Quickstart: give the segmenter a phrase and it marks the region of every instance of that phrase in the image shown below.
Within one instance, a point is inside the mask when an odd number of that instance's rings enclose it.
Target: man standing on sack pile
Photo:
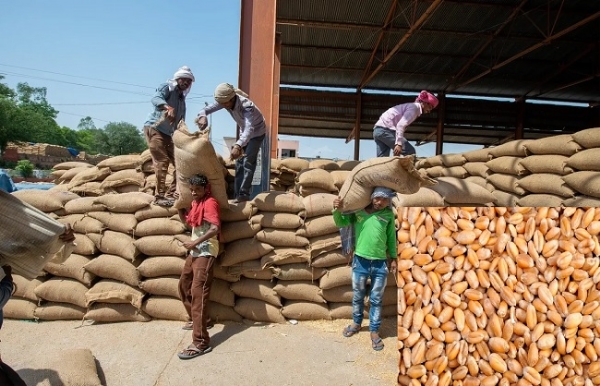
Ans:
[[[373,135],[377,149],[377,157],[389,157],[392,148],[394,156],[417,154],[414,148],[404,137],[405,129],[421,115],[430,112],[438,106],[438,100],[433,94],[423,90],[416,99],[415,102],[402,104],[391,107],[382,114],[375,125]]]
[[[232,147],[230,152],[232,160],[236,160],[234,187],[236,202],[242,202],[250,200],[251,186],[257,163],[257,157],[265,138],[266,128],[264,117],[260,111],[244,92],[227,83],[222,83],[217,86],[214,93],[215,103],[202,109],[198,114],[196,122],[201,131],[208,126],[207,116],[224,108],[229,112],[239,128],[239,138]]]
[[[154,203],[161,206],[169,207],[173,205],[176,198],[176,170],[173,174],[173,180],[167,189],[166,184],[166,179],[168,172],[169,164],[175,165],[174,156],[174,147],[172,136],[180,120],[185,120],[186,108],[185,98],[189,94],[191,86],[195,79],[189,67],[183,66],[175,72],[173,79],[169,80],[158,87],[151,101],[154,106],[154,110],[149,116],[144,125],[144,133],[152,159],[156,177],[155,198]]]

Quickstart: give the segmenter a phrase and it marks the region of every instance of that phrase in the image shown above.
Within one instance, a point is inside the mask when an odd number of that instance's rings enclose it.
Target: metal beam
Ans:
[[[437,8],[442,2],[442,0],[434,0],[432,4],[428,8],[410,28],[402,37],[398,43],[393,47],[389,54],[385,56],[379,65],[361,82],[357,88],[359,90],[363,89],[377,74],[387,63],[405,43],[429,18]]]
[[[556,87],[550,90],[541,93],[537,95],[542,95],[547,94],[558,91],[575,86],[576,85],[592,80],[598,77],[600,77],[600,71],[596,73],[577,80]]]
[[[360,150],[360,136],[362,116],[362,92],[357,90],[356,105],[356,120],[354,130],[355,135],[354,136],[354,160],[359,160]]]
[[[501,62],[493,66],[489,69],[481,73],[462,83],[453,89],[453,91],[469,84],[516,60],[539,48],[549,44],[555,40],[594,20],[600,17],[600,10],[584,19],[557,33],[546,38],[540,42]]]

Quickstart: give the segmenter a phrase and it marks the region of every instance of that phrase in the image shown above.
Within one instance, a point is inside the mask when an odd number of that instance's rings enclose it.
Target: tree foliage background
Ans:
[[[142,152],[147,147],[143,136],[134,124],[123,122],[110,122],[102,128],[97,128],[90,116],[81,119],[76,130],[66,127],[60,127],[55,120],[59,112],[50,105],[46,98],[47,91],[45,87],[33,87],[26,83],[18,83],[16,90],[1,82],[4,77],[0,75],[0,155],[9,142],[24,142],[45,143],[74,148],[92,154],[118,155]]]

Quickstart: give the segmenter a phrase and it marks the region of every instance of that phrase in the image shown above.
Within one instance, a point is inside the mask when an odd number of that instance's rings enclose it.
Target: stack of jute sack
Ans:
[[[457,154],[440,155],[420,160],[415,166],[428,176],[439,180],[448,179],[460,179],[465,186],[472,183],[484,188],[492,194],[494,205],[506,207],[519,206],[600,206],[600,168],[596,161],[600,146],[600,128],[592,128],[572,134],[559,135],[533,140],[528,139],[511,141],[495,147],[483,149]],[[444,206],[435,204],[438,197],[425,190],[422,198],[428,197],[424,202],[414,201],[404,206]],[[467,202],[463,204],[476,204],[476,202]],[[456,204],[445,199],[450,204]]]

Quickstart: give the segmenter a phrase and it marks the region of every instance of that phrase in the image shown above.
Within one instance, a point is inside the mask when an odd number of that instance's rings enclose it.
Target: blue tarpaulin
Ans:
[[[0,190],[2,190],[6,192],[11,193],[17,190],[14,183],[11,178],[6,172],[4,169],[0,169]]]
[[[72,156],[76,157],[80,153],[79,150],[78,150],[74,148],[68,147],[67,149]]]

